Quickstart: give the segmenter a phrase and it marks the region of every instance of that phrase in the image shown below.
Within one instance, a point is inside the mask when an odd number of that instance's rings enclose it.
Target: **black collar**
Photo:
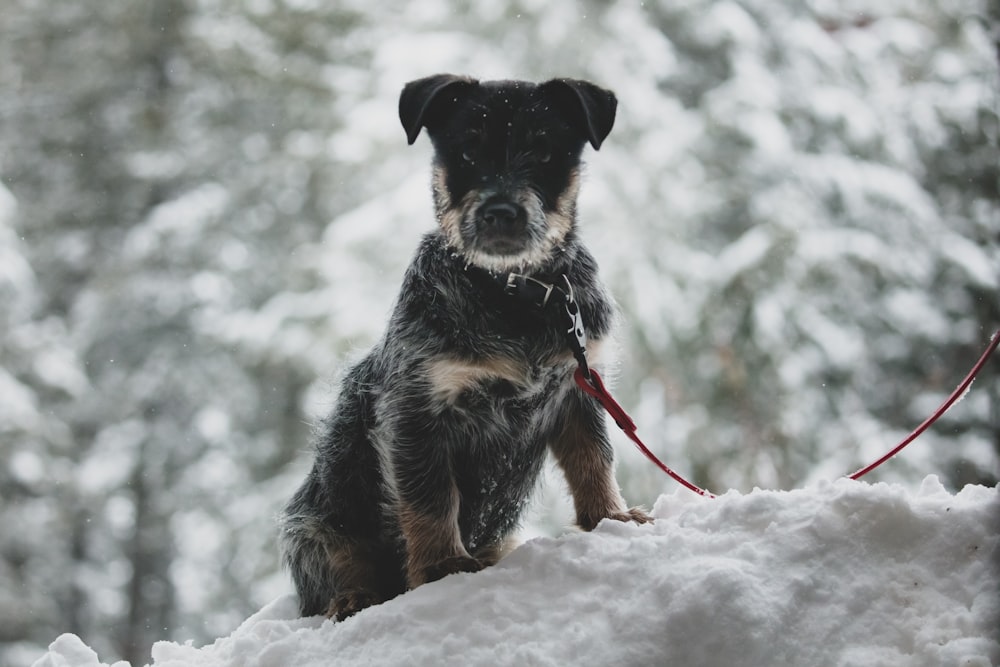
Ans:
[[[539,278],[515,272],[504,273],[493,272],[470,264],[464,268],[471,278],[480,280],[502,287],[504,293],[524,304],[543,311],[551,307],[561,309],[567,328],[564,332],[569,347],[586,379],[590,380],[590,373],[586,359],[587,334],[580,309],[573,292],[573,287],[565,273],[558,274],[562,284],[545,282]]]

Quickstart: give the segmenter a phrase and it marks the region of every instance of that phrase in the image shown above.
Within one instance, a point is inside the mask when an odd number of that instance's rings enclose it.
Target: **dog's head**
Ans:
[[[425,127],[435,148],[433,185],[436,215],[450,245],[473,264],[494,272],[531,269],[545,263],[573,231],[581,152],[587,141],[597,150],[613,127],[617,102],[613,93],[581,80],[557,79],[538,84],[520,81],[478,81],[464,77],[442,74],[407,83],[400,96],[399,115],[411,145]]]

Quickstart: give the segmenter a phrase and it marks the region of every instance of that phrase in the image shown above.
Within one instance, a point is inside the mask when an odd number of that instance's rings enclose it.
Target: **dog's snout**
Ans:
[[[484,222],[489,226],[504,227],[509,226],[517,221],[521,217],[521,210],[512,203],[500,201],[491,203],[483,207],[481,214]]]
[[[528,226],[528,213],[524,207],[503,196],[495,196],[484,202],[476,211],[474,228],[466,230],[469,246],[487,254],[498,255],[518,255],[527,249],[531,241],[531,235],[526,233]]]

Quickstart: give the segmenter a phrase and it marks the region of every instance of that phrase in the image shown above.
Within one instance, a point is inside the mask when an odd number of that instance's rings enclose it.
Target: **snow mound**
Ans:
[[[317,617],[297,620],[294,596],[281,597],[244,622],[232,635],[201,648],[164,641],[153,646],[153,666],[326,667],[330,665],[793,665],[983,667],[1000,664],[1000,553],[998,488],[970,486],[953,496],[931,475],[915,494],[900,486],[839,480],[804,490],[732,492],[711,500],[681,490],[658,498],[653,526],[604,522],[593,532],[530,540],[495,567],[476,574],[459,574],[420,588],[336,625]],[[101,667],[98,656],[73,634],[61,635],[33,667]]]

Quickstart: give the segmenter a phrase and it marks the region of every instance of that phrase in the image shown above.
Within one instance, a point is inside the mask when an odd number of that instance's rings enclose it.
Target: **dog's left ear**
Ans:
[[[433,123],[436,115],[435,102],[443,99],[443,93],[468,87],[477,83],[474,79],[448,74],[438,74],[409,82],[404,87],[399,98],[399,116],[407,136],[408,144],[412,145],[419,134],[421,128]]]
[[[563,101],[574,120],[596,151],[613,128],[617,105],[617,99],[614,93],[586,81],[574,79],[554,79],[540,85],[541,87]]]

